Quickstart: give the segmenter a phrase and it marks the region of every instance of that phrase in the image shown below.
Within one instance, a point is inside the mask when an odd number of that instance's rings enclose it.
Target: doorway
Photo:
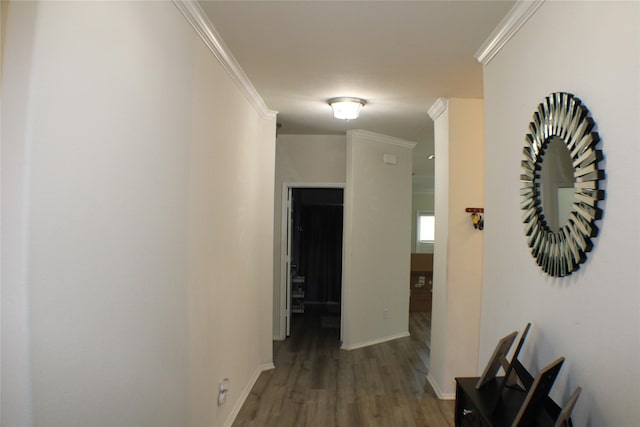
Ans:
[[[287,255],[285,260],[287,297],[286,324],[286,337],[290,336],[292,328],[303,328],[310,326],[340,330],[342,306],[343,201],[344,193],[342,188],[296,187],[289,187],[287,194]]]

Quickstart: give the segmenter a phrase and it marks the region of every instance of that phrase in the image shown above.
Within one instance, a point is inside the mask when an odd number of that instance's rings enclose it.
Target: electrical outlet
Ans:
[[[226,399],[226,396],[230,386],[229,380],[228,378],[224,378],[222,382],[219,386],[218,402],[218,406],[220,406],[225,403]]]
[[[383,319],[385,319],[385,320],[389,318],[389,310],[390,309],[387,308],[383,309]]]

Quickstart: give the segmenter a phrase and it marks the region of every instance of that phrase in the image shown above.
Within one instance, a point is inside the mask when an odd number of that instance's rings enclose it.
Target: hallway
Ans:
[[[429,350],[426,344],[430,328],[430,313],[410,313],[410,337],[352,351],[339,350],[339,331],[334,322],[323,321],[323,312],[312,316],[305,314],[304,320],[293,323],[291,338],[285,341],[274,342],[274,363],[277,369],[262,373],[232,426],[325,427],[341,426],[348,427],[396,427],[453,426],[454,402],[438,400],[426,379]]]

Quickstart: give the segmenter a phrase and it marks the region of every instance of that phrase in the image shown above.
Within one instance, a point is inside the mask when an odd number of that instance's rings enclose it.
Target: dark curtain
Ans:
[[[342,206],[328,205],[302,206],[301,219],[302,224],[300,255],[300,267],[306,277],[306,284],[307,292],[305,300],[315,302],[339,302],[341,298],[342,252],[342,240],[343,210]]]

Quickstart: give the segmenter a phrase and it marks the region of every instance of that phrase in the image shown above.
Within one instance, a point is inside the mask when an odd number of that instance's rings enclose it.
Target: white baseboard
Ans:
[[[442,400],[455,400],[455,393],[443,393],[439,387],[437,383],[433,378],[430,373],[426,376],[427,380],[436,394],[437,397]]]
[[[242,391],[240,396],[232,410],[227,419],[223,425],[223,427],[231,427],[250,393],[261,373],[268,370],[275,369],[274,363],[268,363],[262,365],[258,367],[245,387]]]
[[[363,342],[348,345],[342,344],[341,349],[346,350],[353,350],[378,344],[386,342],[393,340],[410,336],[409,332],[407,331],[401,333],[389,336]]]

